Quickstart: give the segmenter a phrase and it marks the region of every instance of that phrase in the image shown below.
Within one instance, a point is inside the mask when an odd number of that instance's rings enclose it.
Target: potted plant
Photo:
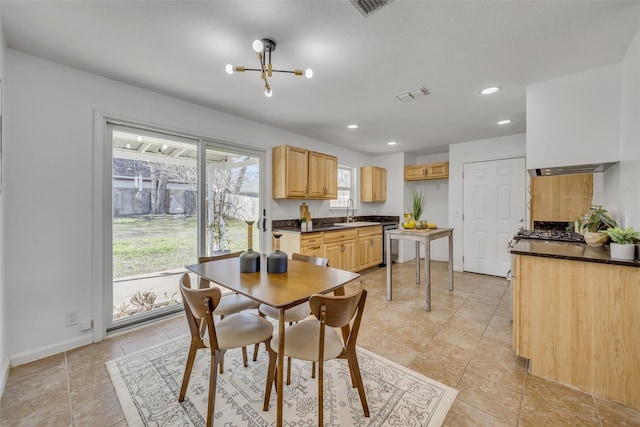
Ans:
[[[616,222],[608,213],[606,209],[599,205],[592,205],[585,213],[577,218],[576,223],[576,230],[583,235],[586,243],[591,246],[602,246],[607,243],[609,237],[605,230],[618,226]]]
[[[634,231],[632,227],[630,227],[623,229],[617,227],[607,228],[606,232],[611,240],[610,248],[611,258],[630,260],[634,260],[635,256],[635,245],[640,239],[640,232]]]
[[[412,207],[411,212],[413,216],[413,220],[415,221],[415,228],[419,229],[426,228],[426,221],[421,221],[421,214],[422,216],[424,206],[426,202],[426,196],[421,192],[412,192]]]
[[[301,231],[308,231],[308,226],[306,217],[300,217]]]

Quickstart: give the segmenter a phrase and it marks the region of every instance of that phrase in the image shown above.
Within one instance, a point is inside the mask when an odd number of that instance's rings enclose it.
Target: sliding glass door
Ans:
[[[257,221],[261,208],[261,153],[211,142],[121,125],[111,124],[108,128],[112,144],[111,175],[111,253],[106,263],[112,272],[112,283],[105,292],[108,312],[107,331],[180,311],[178,285],[180,275],[186,271],[183,266],[196,263],[199,256],[247,249],[247,220]],[[254,248],[260,248],[260,233],[254,233]]]

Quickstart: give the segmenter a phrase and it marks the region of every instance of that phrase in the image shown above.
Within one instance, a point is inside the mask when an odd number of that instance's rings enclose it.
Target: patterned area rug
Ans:
[[[370,418],[364,417],[357,389],[352,388],[346,360],[334,360],[325,363],[324,422],[330,426],[440,426],[457,394],[456,390],[428,378],[363,349],[359,348],[358,355],[370,411]],[[107,362],[107,367],[129,426],[204,426],[206,422],[209,369],[209,352],[204,349],[198,352],[185,401],[179,404],[178,399],[190,338],[184,337]],[[242,426],[275,426],[276,414],[276,397],[274,391],[270,401],[270,409],[266,412],[262,410],[268,358],[262,345],[257,362],[249,362],[248,369],[243,366],[240,350],[228,351],[225,356],[225,372],[218,376],[214,425],[229,427]],[[291,385],[285,387],[283,419],[286,426],[313,426],[317,424],[317,381],[311,377],[311,363],[293,360]]]

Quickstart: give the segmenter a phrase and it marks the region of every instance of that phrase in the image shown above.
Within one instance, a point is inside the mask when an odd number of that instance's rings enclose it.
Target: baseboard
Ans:
[[[7,379],[8,377],[10,365],[10,361],[7,357],[3,362],[0,371],[0,398],[2,397]]]
[[[83,346],[88,345],[93,343],[93,333],[88,334],[47,347],[43,347],[11,356],[10,361],[10,366],[14,367],[57,354]]]

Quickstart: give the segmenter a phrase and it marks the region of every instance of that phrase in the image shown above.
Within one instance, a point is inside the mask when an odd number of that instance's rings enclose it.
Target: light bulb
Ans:
[[[309,79],[312,78],[313,74],[313,70],[309,68],[305,69],[305,77]]]
[[[488,87],[484,89],[479,92],[482,95],[488,95],[496,93],[501,90],[501,88],[497,86],[492,86],[494,87]]]
[[[271,89],[268,87],[266,87],[265,90],[265,96],[269,98],[272,97],[273,93]]]
[[[227,64],[225,68],[226,72],[229,74],[233,74],[234,72],[234,68],[232,64]]]
[[[261,40],[254,40],[252,46],[254,50],[254,51],[259,53],[263,51],[264,47],[264,46]]]

